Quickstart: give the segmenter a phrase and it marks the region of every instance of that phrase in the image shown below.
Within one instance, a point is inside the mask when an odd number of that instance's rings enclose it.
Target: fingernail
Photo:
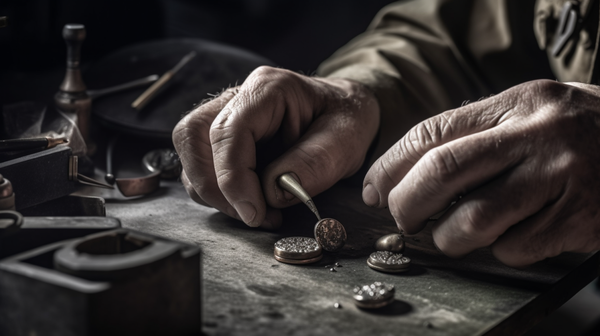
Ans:
[[[233,206],[242,219],[247,225],[252,226],[257,226],[255,225],[251,225],[251,224],[254,219],[256,215],[256,210],[254,206],[250,203],[245,201],[241,201],[234,204],[233,205]]]
[[[362,197],[365,204],[372,207],[376,207],[380,204],[380,199],[378,191],[371,184],[367,184],[362,193]]]

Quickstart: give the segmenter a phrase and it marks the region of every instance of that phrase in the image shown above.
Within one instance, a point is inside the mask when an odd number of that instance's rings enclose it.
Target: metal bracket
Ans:
[[[109,189],[114,189],[114,187],[78,173],[78,157],[74,155],[69,157],[69,180],[77,182],[81,184],[88,185],[88,186],[104,188]]]

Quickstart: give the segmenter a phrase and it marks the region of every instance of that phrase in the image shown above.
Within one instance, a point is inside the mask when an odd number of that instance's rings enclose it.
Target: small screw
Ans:
[[[336,262],[334,266],[337,267],[344,267],[342,265],[337,262]]]
[[[329,271],[332,272],[337,272],[335,268],[330,268]]]
[[[340,303],[336,302],[335,304],[334,302],[334,308],[339,309],[343,308],[342,307]]]

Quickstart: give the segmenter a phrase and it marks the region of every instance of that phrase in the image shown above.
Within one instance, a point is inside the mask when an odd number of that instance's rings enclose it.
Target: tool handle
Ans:
[[[32,149],[43,149],[47,148],[48,142],[48,138],[29,138],[27,139],[20,139],[0,140],[0,152],[5,152],[18,151]]]
[[[165,72],[159,79],[132,103],[132,107],[139,111],[151,101],[161,90],[165,88],[166,84],[170,81],[174,74],[170,71]]]
[[[318,220],[322,220],[321,219],[319,212],[310,196],[294,178],[291,174],[287,173],[281,175],[278,179],[278,183],[281,188],[289,192],[295,196],[303,202],[316,216]]]
[[[85,26],[81,24],[66,24],[63,29],[62,35],[67,45],[67,64],[68,68],[79,68],[81,46],[86,37],[86,33]]]

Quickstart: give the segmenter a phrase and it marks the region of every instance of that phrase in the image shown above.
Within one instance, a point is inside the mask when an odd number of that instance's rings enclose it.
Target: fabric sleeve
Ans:
[[[337,51],[318,68],[318,76],[343,78],[360,82],[372,90],[379,102],[381,113],[380,131],[371,163],[381,155],[413,126],[423,120],[445,110],[457,107],[465,100],[475,100],[503,90],[513,85],[536,78],[552,78],[545,54],[539,50],[533,32],[534,0],[414,0],[394,3],[381,10],[365,33],[359,36]]]

